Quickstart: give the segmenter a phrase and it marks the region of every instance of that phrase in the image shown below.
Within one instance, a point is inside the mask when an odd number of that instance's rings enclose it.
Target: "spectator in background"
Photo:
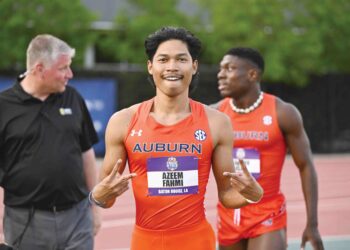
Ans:
[[[93,239],[100,226],[100,217],[97,207],[92,209],[87,198],[89,192],[96,182],[96,170],[95,156],[92,145],[97,142],[98,138],[88,111],[84,101],[77,91],[66,85],[73,75],[70,65],[76,52],[67,43],[51,35],[43,34],[35,37],[30,43],[27,50],[27,70],[12,87],[0,93],[0,183],[4,190],[4,234],[6,243],[20,249],[33,249],[37,250],[58,249],[93,249]]]
[[[220,69],[218,75],[218,88],[224,100],[212,105],[230,117],[234,130],[234,142],[233,157],[236,162],[238,157],[243,157],[251,173],[264,189],[264,195],[261,201],[238,209],[228,209],[219,201],[218,206],[218,238],[220,250],[281,250],[287,248],[286,230],[287,222],[287,216],[285,198],[280,189],[281,172],[287,150],[288,148],[299,171],[305,200],[307,216],[306,226],[302,236],[301,248],[305,248],[305,243],[309,240],[315,250],[324,250],[323,244],[318,229],[318,220],[317,209],[318,195],[317,176],[313,162],[308,138],[304,129],[301,115],[295,106],[282,100],[275,96],[261,92],[260,83],[264,70],[264,60],[259,52],[251,48],[232,48],[225,54],[220,63]]]

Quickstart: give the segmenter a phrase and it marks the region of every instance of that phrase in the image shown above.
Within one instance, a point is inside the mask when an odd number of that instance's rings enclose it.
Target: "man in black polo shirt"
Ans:
[[[11,88],[0,93],[0,183],[4,190],[4,201],[5,205],[4,220],[4,229],[5,241],[11,245],[18,245],[21,237],[21,249],[82,249],[86,250],[93,249],[93,236],[100,226],[100,219],[97,208],[91,208],[87,198],[89,192],[96,183],[96,169],[95,156],[92,145],[97,142],[98,138],[88,111],[84,101],[77,91],[67,85],[68,80],[72,78],[73,74],[70,67],[75,50],[62,40],[50,35],[39,35],[32,40],[27,49],[27,70]]]

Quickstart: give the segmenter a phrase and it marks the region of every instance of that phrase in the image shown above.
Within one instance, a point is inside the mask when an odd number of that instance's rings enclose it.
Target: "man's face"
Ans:
[[[72,70],[71,70],[70,66],[72,61],[70,56],[68,55],[60,55],[51,65],[44,67],[43,66],[42,77],[43,86],[49,94],[54,93],[60,93],[64,91],[68,82],[68,80],[72,78],[73,76]]]
[[[192,79],[193,74],[195,74],[197,69],[197,61],[193,61],[186,44],[180,40],[169,40],[160,44],[154,56],[152,61],[148,61],[148,71],[152,76],[157,89],[157,94],[159,91],[165,94],[170,96],[174,96],[184,92],[186,90],[188,94],[188,89]]]
[[[220,69],[217,76],[218,78],[218,89],[223,97],[238,97],[242,93],[246,92],[252,85],[256,83],[256,79],[253,76],[253,71],[256,70],[246,59],[235,56],[229,55],[225,55],[220,63]]]

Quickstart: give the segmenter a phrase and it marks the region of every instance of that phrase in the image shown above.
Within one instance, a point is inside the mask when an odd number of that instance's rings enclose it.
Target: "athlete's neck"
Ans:
[[[191,114],[191,111],[188,97],[184,98],[180,98],[179,96],[175,98],[170,98],[166,96],[156,96],[154,99],[153,106],[151,110],[152,117],[162,124],[167,125],[174,124]]]

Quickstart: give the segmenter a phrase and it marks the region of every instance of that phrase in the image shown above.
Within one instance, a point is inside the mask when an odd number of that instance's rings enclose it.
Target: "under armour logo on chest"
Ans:
[[[137,131],[133,129],[130,134],[132,136],[136,136],[134,135],[141,136],[142,134],[142,130],[141,129]]]

